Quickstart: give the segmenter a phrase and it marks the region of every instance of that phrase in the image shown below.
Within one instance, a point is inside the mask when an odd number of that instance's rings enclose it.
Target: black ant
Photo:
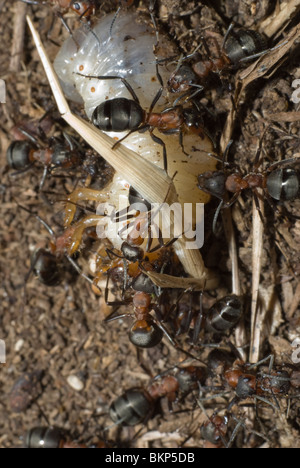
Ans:
[[[271,164],[266,170],[259,172],[259,167],[262,161],[260,160],[261,146],[260,144],[253,164],[253,170],[246,175],[242,175],[241,170],[228,169],[225,165],[230,142],[224,154],[223,161],[223,169],[220,171],[206,172],[198,176],[198,187],[205,192],[220,199],[221,201],[216,213],[214,221],[214,226],[218,215],[221,208],[228,208],[235,202],[243,190],[247,189],[251,189],[253,193],[255,203],[263,222],[263,219],[259,204],[260,195],[257,190],[262,188],[264,198],[266,199],[274,211],[277,211],[275,201],[291,201],[299,196],[300,184],[300,172],[292,167],[285,167],[299,164],[299,158],[292,158],[284,160]],[[232,198],[226,202],[226,195],[228,192],[233,194]]]
[[[42,137],[38,139],[23,129],[18,129],[29,140],[16,140],[11,143],[7,150],[6,155],[7,162],[10,168],[17,171],[15,175],[25,172],[38,162],[44,166],[44,173],[40,185],[41,192],[48,174],[55,169],[72,169],[76,168],[82,164],[84,159],[78,148],[75,147],[75,141],[68,134],[64,133],[65,140],[63,143],[56,138],[49,138],[47,144],[41,142],[41,138],[48,139],[40,127],[38,128]]]
[[[252,398],[259,400],[273,406],[269,400],[264,397],[268,396],[272,396],[275,400],[278,408],[277,397],[280,396],[288,396],[293,381],[289,372],[280,368],[274,369],[274,356],[271,355],[254,364],[245,363],[239,359],[234,362],[232,367],[231,367],[224,372],[224,377],[229,386],[235,390],[236,396],[229,405],[229,408],[241,400]],[[267,361],[271,361],[268,369],[262,368],[256,369]]]
[[[24,206],[18,204],[19,207],[33,216],[44,226],[50,235],[52,240],[49,245],[48,249],[41,248],[34,252],[31,261],[31,268],[26,276],[25,283],[27,282],[30,275],[33,272],[41,283],[49,287],[58,285],[61,281],[63,269],[62,268],[62,255],[64,255],[77,273],[84,277],[89,283],[93,284],[92,280],[82,272],[76,263],[70,256],[68,253],[68,248],[72,234],[72,228],[67,229],[61,236],[56,237],[51,227],[38,215],[32,212]]]
[[[206,373],[204,367],[194,366],[190,366],[185,368],[179,368],[174,375],[169,374],[165,375],[160,374],[154,377],[149,385],[145,388],[132,388],[127,390],[121,395],[113,401],[110,407],[109,412],[111,418],[114,423],[132,426],[138,424],[147,422],[152,415],[155,409],[157,401],[164,397],[171,403],[175,401],[179,392],[186,394],[198,389],[198,383],[203,383],[206,377]]]
[[[191,341],[193,345],[197,344],[201,330],[204,329],[209,333],[211,333],[219,335],[231,330],[235,327],[243,316],[244,310],[243,297],[232,294],[225,296],[217,301],[204,314],[203,309],[203,303],[202,299],[203,293],[200,293],[200,311],[195,315],[192,300],[188,309],[189,310],[184,310],[177,315],[175,320],[177,329],[176,334],[177,336],[188,333],[192,328],[191,335]],[[181,293],[177,300],[177,302],[172,311],[176,308],[181,299],[186,292],[193,293],[192,288],[190,290],[186,290]]]
[[[153,134],[155,129],[164,134],[179,134],[180,144],[185,154],[183,143],[183,133],[194,133],[203,138],[206,132],[199,121],[200,114],[198,109],[194,108],[184,108],[180,105],[168,108],[158,113],[154,113],[153,109],[163,93],[163,84],[162,79],[157,70],[157,76],[160,83],[161,87],[152,102],[148,112],[143,109],[140,104],[137,96],[133,89],[126,79],[118,76],[97,76],[77,74],[86,78],[104,80],[111,80],[120,79],[134,99],[120,98],[116,98],[107,100],[96,107],[91,118],[93,124],[102,131],[112,132],[123,132],[129,129],[129,133],[114,144],[112,148],[116,147],[130,135],[135,132],[149,130],[152,140],[163,147],[163,159],[164,169],[167,173],[167,156],[165,143],[159,138]]]
[[[245,29],[233,30],[234,23],[231,23],[225,35],[221,49],[219,47],[218,43],[216,42],[218,53],[218,57],[214,59],[211,58],[211,53],[205,41],[203,43],[207,53],[208,59],[197,62],[191,67],[187,65],[182,65],[182,61],[187,58],[191,58],[199,48],[192,54],[180,60],[178,66],[175,71],[171,76],[168,82],[168,87],[171,93],[177,93],[186,92],[188,95],[193,87],[197,89],[193,95],[198,93],[203,89],[203,85],[211,73],[216,73],[221,74],[226,70],[230,68],[236,68],[245,62],[250,61],[266,53],[266,42],[263,36],[256,31]]]
[[[218,349],[213,351],[208,358],[208,367],[215,373],[217,372],[230,388],[234,389],[236,395],[229,404],[228,408],[229,410],[236,404],[251,397],[256,401],[261,401],[276,409],[280,408],[277,399],[280,395],[288,398],[291,387],[298,388],[300,383],[297,380],[297,371],[289,372],[281,367],[274,367],[274,355],[270,355],[255,364],[246,363],[240,357],[239,353],[231,343],[229,344],[234,353],[235,361],[232,354]],[[275,400],[276,406],[270,401],[267,397],[271,397]],[[269,368],[262,367],[262,365],[269,361]]]

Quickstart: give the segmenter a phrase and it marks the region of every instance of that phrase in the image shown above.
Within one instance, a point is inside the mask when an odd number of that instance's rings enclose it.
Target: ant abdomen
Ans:
[[[292,200],[298,196],[300,188],[300,181],[299,174],[296,170],[289,168],[279,168],[272,171],[267,177],[266,184],[269,195],[274,199],[280,201],[285,201]]]
[[[267,45],[265,40],[262,35],[255,31],[251,30],[240,29],[239,31],[233,31],[232,30],[224,44],[224,51],[230,61],[233,65],[238,65],[240,61],[246,58],[261,52],[266,49]]]
[[[137,129],[141,124],[144,121],[145,113],[139,104],[132,100],[125,98],[116,98],[104,102],[97,106],[92,115],[92,123],[101,130],[110,132],[111,131],[120,132],[128,130]]]
[[[153,409],[153,402],[150,396],[147,392],[142,389],[133,388],[126,391],[113,402],[110,407],[109,412],[112,421],[118,424],[122,424],[132,426],[144,422],[151,416]]]
[[[58,260],[55,255],[48,251],[44,249],[39,249],[33,254],[31,262],[33,271],[37,277],[40,282],[48,286],[55,286],[59,284],[61,280],[61,272],[59,268]]]
[[[163,337],[163,333],[161,329],[151,320],[139,320],[134,323],[129,332],[129,338],[132,344],[138,347],[143,348],[149,348],[154,347],[161,342]]]
[[[206,327],[210,332],[217,333],[222,333],[233,328],[239,321],[243,313],[243,303],[240,297],[233,295],[229,295],[221,299],[212,306],[209,310],[206,317]]]
[[[21,170],[25,169],[31,165],[32,161],[30,157],[31,151],[35,149],[30,142],[22,140],[18,141],[18,140],[11,143],[7,150],[6,156],[8,165],[12,169],[17,170]]]
[[[65,441],[64,434],[62,430],[54,427],[35,427],[27,432],[26,434],[24,443],[26,448],[61,448]]]

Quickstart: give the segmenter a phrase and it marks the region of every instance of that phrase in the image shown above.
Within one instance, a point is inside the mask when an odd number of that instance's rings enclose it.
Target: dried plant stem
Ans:
[[[263,245],[263,223],[259,212],[253,199],[253,233],[252,256],[252,290],[251,313],[251,334],[250,351],[249,362],[254,363],[258,362],[260,349],[262,324],[264,319],[264,309],[259,302],[259,292],[261,269],[261,261]],[[264,216],[264,203],[263,198],[259,200],[261,215]]]
[[[27,9],[27,4],[20,2],[16,2],[15,7],[14,22],[13,37],[11,54],[11,58],[9,66],[9,71],[14,72],[18,72],[21,67],[21,56],[23,52],[24,43],[25,25],[25,21]]]
[[[287,24],[298,11],[300,11],[300,0],[290,0],[283,3],[279,6],[279,12],[277,8],[276,8],[274,13],[260,24],[258,29],[260,33],[264,33],[267,37],[271,37],[274,35]]]

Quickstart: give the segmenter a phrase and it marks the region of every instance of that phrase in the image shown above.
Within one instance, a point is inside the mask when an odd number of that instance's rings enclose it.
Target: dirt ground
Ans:
[[[205,447],[199,427],[207,418],[196,402],[199,392],[195,390],[170,408],[166,399],[162,398],[147,424],[133,427],[114,426],[108,414],[109,404],[127,388],[146,386],[152,377],[166,370],[185,358],[166,339],[153,349],[138,352],[128,339],[128,319],[103,324],[108,309],[103,298],[95,296],[84,278],[75,275],[67,261],[63,261],[64,278],[58,286],[48,288],[31,275],[24,290],[24,282],[30,268],[30,257],[35,247],[45,247],[49,241],[49,235],[36,218],[18,207],[18,203],[39,214],[57,233],[62,231],[63,198],[78,175],[81,184],[87,175],[80,168],[74,176],[52,177],[46,180],[47,200],[55,203],[45,203],[38,191],[43,169],[37,167],[14,177],[6,162],[6,150],[12,140],[16,138],[18,125],[28,128],[28,122],[40,119],[48,109],[56,120],[56,129],[63,125],[59,120],[46,78],[27,27],[22,42],[18,44],[26,9],[40,32],[50,58],[54,60],[58,47],[46,38],[52,19],[51,9],[46,6],[25,6],[18,1],[0,0],[1,54],[0,76],[7,84],[6,104],[1,104],[0,141],[0,243],[0,338],[6,342],[6,363],[0,369],[0,447],[22,447],[25,432],[32,427],[53,425],[67,430],[72,439],[91,446],[103,437],[117,447]],[[238,102],[238,116],[228,124],[235,83],[235,70],[222,82],[217,78],[200,97],[208,115],[208,125],[220,152],[224,150],[224,141],[233,138],[229,159],[245,172],[250,170],[264,130],[268,126],[262,145],[265,168],[273,162],[299,155],[300,105],[291,100],[294,80],[300,79],[300,50],[297,45],[289,48],[283,58],[274,58],[274,63],[267,75],[251,83]],[[262,270],[259,276],[259,294],[265,315],[261,321],[261,358],[271,353],[275,355],[277,364],[292,369],[293,341],[300,337],[300,286],[298,278],[300,271],[300,241],[299,200],[280,204],[277,214],[265,203],[263,244],[261,250]],[[232,19],[240,26],[254,28],[274,12],[274,2],[266,0],[191,1],[158,0],[155,12],[159,25],[172,37],[185,55],[194,50],[204,34],[215,53],[214,36],[220,43]],[[295,388],[290,390],[295,399],[279,398],[280,409],[266,405],[260,404],[256,414],[253,404],[235,406],[230,413],[229,438],[238,421],[243,421],[232,445],[236,447],[300,447],[300,420],[299,399]],[[245,313],[244,328],[232,334],[231,341],[236,344],[245,330],[248,346],[251,315],[251,289],[254,282],[252,256],[253,241],[252,224],[252,194],[246,192],[233,207],[232,213],[238,256],[238,276],[242,293],[245,297]],[[224,231],[219,221],[216,235],[212,234],[211,225],[218,201],[212,200],[206,207],[206,241],[202,252],[206,265],[217,270],[221,278],[221,288],[203,296],[204,307],[209,307],[215,299],[231,292],[232,268]],[[35,386],[30,390],[31,400],[23,411],[16,412],[10,389],[23,374],[42,371]],[[201,402],[210,416],[215,410],[224,416],[228,402],[235,396],[232,391],[229,395]],[[285,30],[273,36],[274,45],[296,28],[300,18],[300,11],[285,23]],[[57,17],[51,35],[60,45],[69,35]],[[78,262],[86,272],[89,253],[88,240]],[[188,348],[205,362],[209,350],[200,346]],[[99,16],[116,9],[116,2],[103,1]],[[100,161],[98,170],[108,178],[112,173],[104,161]],[[68,382],[69,376],[76,376],[83,388],[75,390]],[[79,22],[71,13],[66,16],[72,30]],[[147,1],[141,2],[134,6],[147,13]],[[187,349],[188,337],[181,337],[181,345]],[[202,335],[204,342],[214,342],[212,338]],[[216,384],[211,375],[205,385]]]

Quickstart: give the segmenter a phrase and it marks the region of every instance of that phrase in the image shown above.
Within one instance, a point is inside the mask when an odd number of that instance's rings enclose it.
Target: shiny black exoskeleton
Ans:
[[[219,56],[215,58],[211,58],[208,46],[204,43],[207,53],[207,59],[199,61],[190,66],[184,64],[180,64],[170,78],[168,82],[168,87],[171,93],[178,93],[192,91],[204,84],[211,73],[216,73],[221,74],[226,70],[232,68],[237,68],[242,63],[253,59],[266,51],[266,41],[262,35],[255,31],[247,29],[234,30],[231,24],[224,38],[221,50],[218,49]]]
[[[118,424],[122,424],[132,426],[141,423],[145,422],[151,415],[153,410],[153,402],[147,392],[140,389],[129,389],[115,400],[111,405],[109,411],[110,416],[113,422]]]
[[[222,333],[233,328],[238,323],[242,316],[243,312],[243,303],[242,299],[238,296],[234,295],[226,296],[215,303],[209,310],[206,316],[206,327],[208,331],[215,333]]]
[[[40,282],[48,286],[55,286],[59,284],[61,280],[61,271],[59,266],[59,262],[56,256],[44,249],[39,249],[33,254],[31,262],[32,266],[32,270],[37,277]]]
[[[64,431],[58,428],[52,427],[35,427],[27,432],[25,437],[24,444],[26,448],[61,448],[65,440],[66,440]]]

